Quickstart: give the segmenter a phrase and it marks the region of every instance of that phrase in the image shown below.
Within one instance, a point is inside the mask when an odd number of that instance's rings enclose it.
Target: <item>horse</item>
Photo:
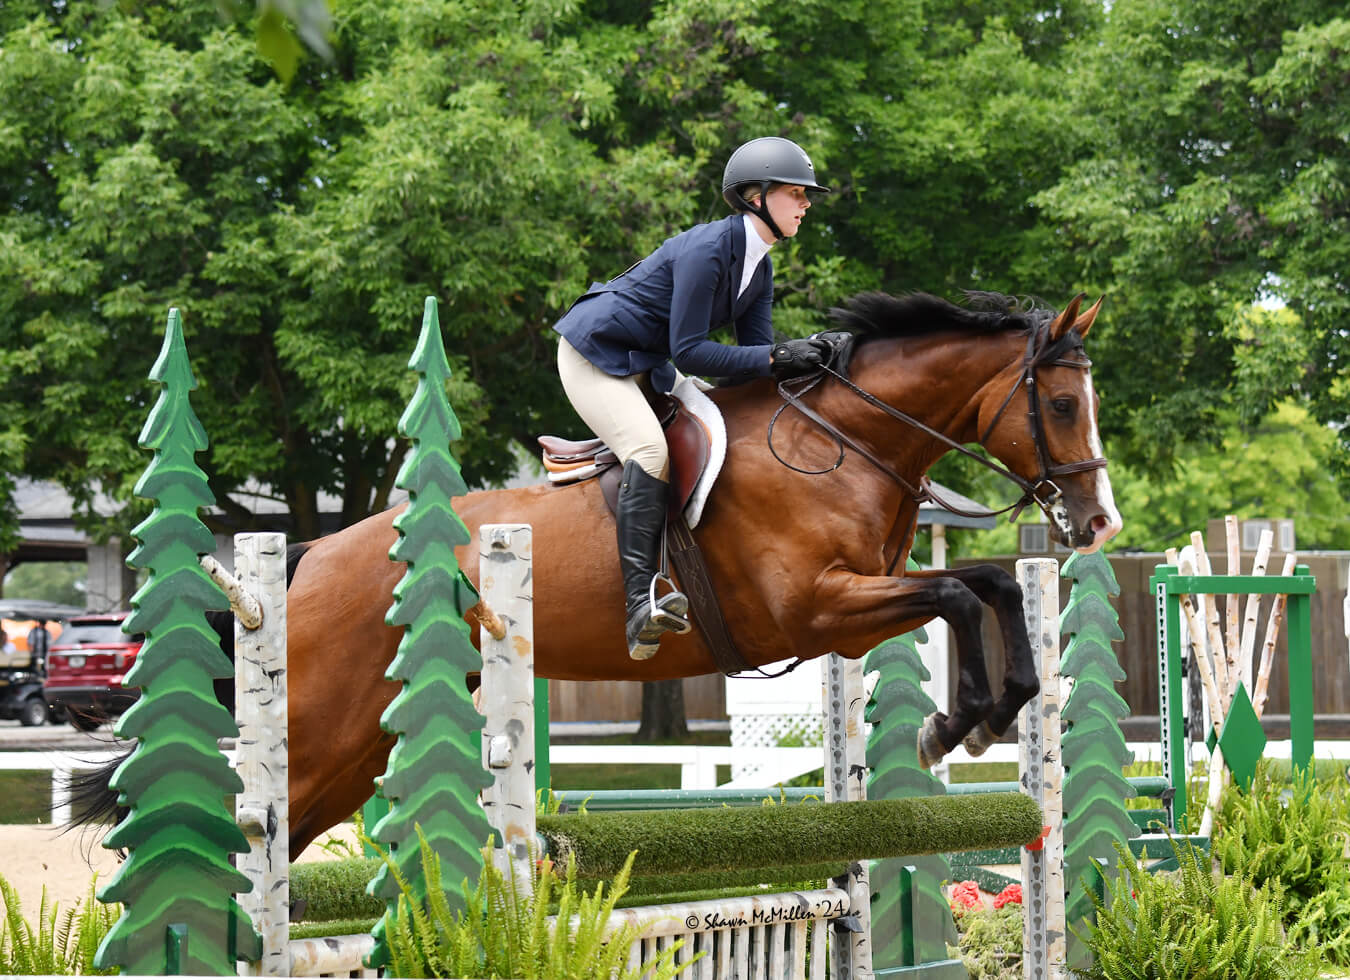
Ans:
[[[1056,541],[1084,553],[1097,550],[1121,528],[1097,431],[1098,402],[1083,344],[1102,302],[1080,313],[1081,295],[1058,313],[992,294],[975,294],[962,306],[920,292],[898,296],[870,292],[831,312],[837,327],[850,335],[850,360],[795,383],[762,379],[710,391],[728,431],[726,461],[695,532],[733,642],[751,668],[795,658],[803,662],[833,651],[855,659],[889,638],[943,617],[953,629],[960,674],[951,713],[940,709],[926,719],[916,751],[927,766],[963,742],[976,753],[1003,734],[1038,687],[1015,580],[993,564],[950,570],[905,570],[928,468],[950,449],[977,442],[1024,492],[1021,502],[1045,509]],[[383,677],[403,633],[383,620],[405,566],[388,560],[398,506],[300,547],[287,594],[290,702],[290,847],[293,854],[362,806],[394,743],[378,720],[399,689]],[[453,503],[472,536],[485,523],[520,522],[533,525],[535,665],[542,677],[586,681],[656,681],[701,675],[718,669],[699,630],[664,637],[656,657],[636,662],[626,655],[624,607],[613,520],[596,479],[562,487],[540,486],[470,492]],[[1005,644],[1004,684],[997,700],[990,689],[980,631],[982,603],[994,609]],[[478,582],[477,547],[457,548],[457,559],[471,581]],[[114,764],[98,774],[104,793]]]

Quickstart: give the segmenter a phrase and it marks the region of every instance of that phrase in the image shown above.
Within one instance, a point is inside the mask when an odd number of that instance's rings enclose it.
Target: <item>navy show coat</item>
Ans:
[[[684,374],[723,378],[738,381],[770,374],[772,279],[772,263],[767,255],[759,264],[745,292],[737,298],[745,254],[745,218],[738,213],[719,221],[699,225],[671,238],[626,272],[607,283],[593,283],[589,291],[576,301],[554,327],[579,353],[603,372],[619,377],[650,371],[652,386],[659,391],[669,391],[676,379],[670,361]],[[726,322],[733,322],[738,347],[708,340],[709,332]]]

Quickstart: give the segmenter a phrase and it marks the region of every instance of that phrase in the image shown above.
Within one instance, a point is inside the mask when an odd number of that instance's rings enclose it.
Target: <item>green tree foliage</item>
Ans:
[[[1099,383],[1110,401],[1101,414],[1109,440],[1130,459],[1164,470],[1187,440],[1197,435],[1217,437],[1227,405],[1258,419],[1276,399],[1295,391],[1311,398],[1321,421],[1344,420],[1347,392],[1339,380],[1347,351],[1344,324],[1350,297],[1347,281],[1346,117],[1350,28],[1343,5],[1322,0],[1231,2],[1227,0],[1128,0],[1112,4],[1090,51],[1065,80],[1078,113],[1094,122],[1090,150],[1067,164],[1056,186],[1034,197],[1054,235],[1055,256],[1072,281],[1108,294],[1110,312],[1093,336]],[[1251,304],[1272,297],[1286,303],[1293,317],[1252,327]],[[1261,373],[1261,384],[1237,385],[1244,371]]]
[[[303,38],[320,9],[308,0],[264,0],[254,29],[224,22],[214,0],[143,4],[17,0],[0,10],[0,85],[17,95],[0,107],[0,548],[13,530],[10,473],[62,481],[85,506],[97,487],[128,501],[136,451],[124,419],[149,407],[150,392],[128,381],[153,354],[152,326],[172,303],[189,314],[202,418],[217,440],[202,460],[229,526],[256,524],[245,487],[263,485],[293,513],[300,536],[318,534],[318,494],[338,494],[347,524],[385,506],[408,443],[390,435],[412,387],[403,370],[410,313],[427,293],[442,300],[453,372],[449,393],[469,433],[457,451],[470,484],[506,477],[515,466],[507,446],[548,429],[582,435],[556,381],[550,325],[591,280],[611,277],[681,227],[721,215],[720,166],[737,142],[770,132],[798,139],[836,192],[818,203],[797,241],[776,249],[778,327],[793,335],[820,327],[824,310],[859,289],[997,289],[1061,305],[1079,288],[1109,295],[1092,339],[1108,456],[1151,478],[1170,478],[1198,441],[1214,444],[1231,424],[1246,435],[1284,398],[1306,404],[1321,425],[1350,416],[1346,331],[1346,18],[1330,0],[1067,1],[1053,6],[1010,0],[941,5],[902,0],[771,3],[766,0],[542,0],[506,5],[479,0],[343,0],[332,23],[332,59],[303,57],[286,86],[257,52],[257,35],[284,15]],[[990,497],[967,467],[940,474],[947,483]],[[145,513],[128,510],[118,531]]]
[[[0,187],[10,205],[0,219],[1,416],[0,469],[60,480],[86,505],[97,484],[126,499],[137,464],[126,416],[148,406],[149,393],[130,381],[154,355],[152,325],[171,302],[182,307],[193,325],[201,418],[218,437],[203,462],[229,523],[250,524],[248,506],[229,497],[255,477],[285,501],[302,535],[316,535],[319,492],[340,494],[347,523],[385,506],[407,443],[389,441],[412,386],[405,373],[409,314],[427,293],[439,294],[458,312],[447,325],[457,357],[451,395],[474,434],[464,454],[472,479],[506,475],[513,466],[505,442],[540,429],[539,416],[561,405],[545,328],[589,279],[588,262],[612,275],[637,247],[622,235],[640,228],[643,247],[691,218],[673,156],[638,149],[601,166],[579,130],[585,118],[606,119],[608,90],[573,42],[550,47],[531,37],[552,11],[432,2],[345,5],[334,65],[308,60],[285,91],[239,33],[221,26],[212,2],[187,0],[128,13],[90,1],[60,6],[31,2],[6,7],[0,77],[6,90],[25,94],[0,106]]]
[[[1337,454],[1337,433],[1313,419],[1310,405],[1292,398],[1277,404],[1254,425],[1243,425],[1231,409],[1222,413],[1217,445],[1194,440],[1181,450],[1169,476],[1113,459],[1109,469],[1116,501],[1124,522],[1124,529],[1110,546],[1116,549],[1158,551],[1187,544],[1191,531],[1205,531],[1207,520],[1230,513],[1242,518],[1293,517],[1300,549],[1350,549],[1350,520],[1345,513],[1342,490],[1332,466]],[[1016,554],[1017,528],[1004,522],[989,531],[952,529],[953,547],[965,554]],[[1004,504],[1014,497],[1005,484],[979,476],[977,499]],[[1028,512],[1022,520],[1035,521],[1040,515]]]
[[[4,594],[10,597],[32,598],[69,605],[84,607],[86,601],[85,594],[86,564],[81,562],[27,562],[8,572],[3,579]]]

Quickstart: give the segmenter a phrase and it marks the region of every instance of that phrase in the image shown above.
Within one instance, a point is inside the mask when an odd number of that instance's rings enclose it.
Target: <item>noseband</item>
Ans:
[[[1081,338],[1071,330],[1052,343],[1049,320],[1030,330],[1021,374],[978,441],[982,447],[1020,389],[1026,391],[1028,423],[1037,455],[1039,473],[1035,480],[1027,480],[999,463],[978,454],[921,421],[881,401],[830,366],[823,366],[819,373],[781,382],[778,387],[784,403],[773,415],[768,428],[768,446],[776,459],[791,470],[813,476],[833,471],[843,463],[847,446],[900,486],[915,502],[931,501],[953,513],[968,517],[989,517],[1012,511],[1010,523],[1030,504],[1035,503],[1067,537],[1071,529],[1056,477],[1106,467],[1107,458],[1097,457],[1056,465],[1051,458],[1039,408],[1036,372],[1042,366],[1059,366],[1090,370],[1091,363],[1082,352]],[[919,430],[980,463],[1024,490],[1021,499],[1000,510],[975,512],[959,508],[937,494],[927,476],[921,477],[917,487],[888,464],[800,400],[817,386],[829,375],[869,404],[909,426]],[[789,463],[778,454],[772,443],[773,429],[780,415],[790,405],[827,432],[839,444],[839,456],[833,465],[821,470],[804,470]],[[1082,359],[1067,359],[1065,355],[1076,351]]]

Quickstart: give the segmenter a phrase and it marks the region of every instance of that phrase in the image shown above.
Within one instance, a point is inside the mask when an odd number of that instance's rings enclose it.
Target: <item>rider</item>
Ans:
[[[615,452],[623,468],[616,512],[618,548],[626,598],[626,634],[630,658],[644,660],[655,655],[663,631],[688,631],[688,599],[676,590],[650,601],[661,556],[669,486],[667,446],[661,426],[643,392],[644,385],[662,393],[673,389],[679,372],[739,382],[762,376],[790,377],[818,367],[828,347],[811,338],[772,342],[772,264],[766,255],[775,241],[794,237],[811,202],[806,191],[829,192],[817,182],[811,160],[797,144],[784,138],[764,137],[744,143],[732,154],[724,169],[722,193],[735,215],[696,226],[667,240],[656,250],[609,283],[593,283],[554,326],[560,335],[558,362],[563,389],[582,420]],[[713,328],[733,322],[738,347],[709,340]]]

